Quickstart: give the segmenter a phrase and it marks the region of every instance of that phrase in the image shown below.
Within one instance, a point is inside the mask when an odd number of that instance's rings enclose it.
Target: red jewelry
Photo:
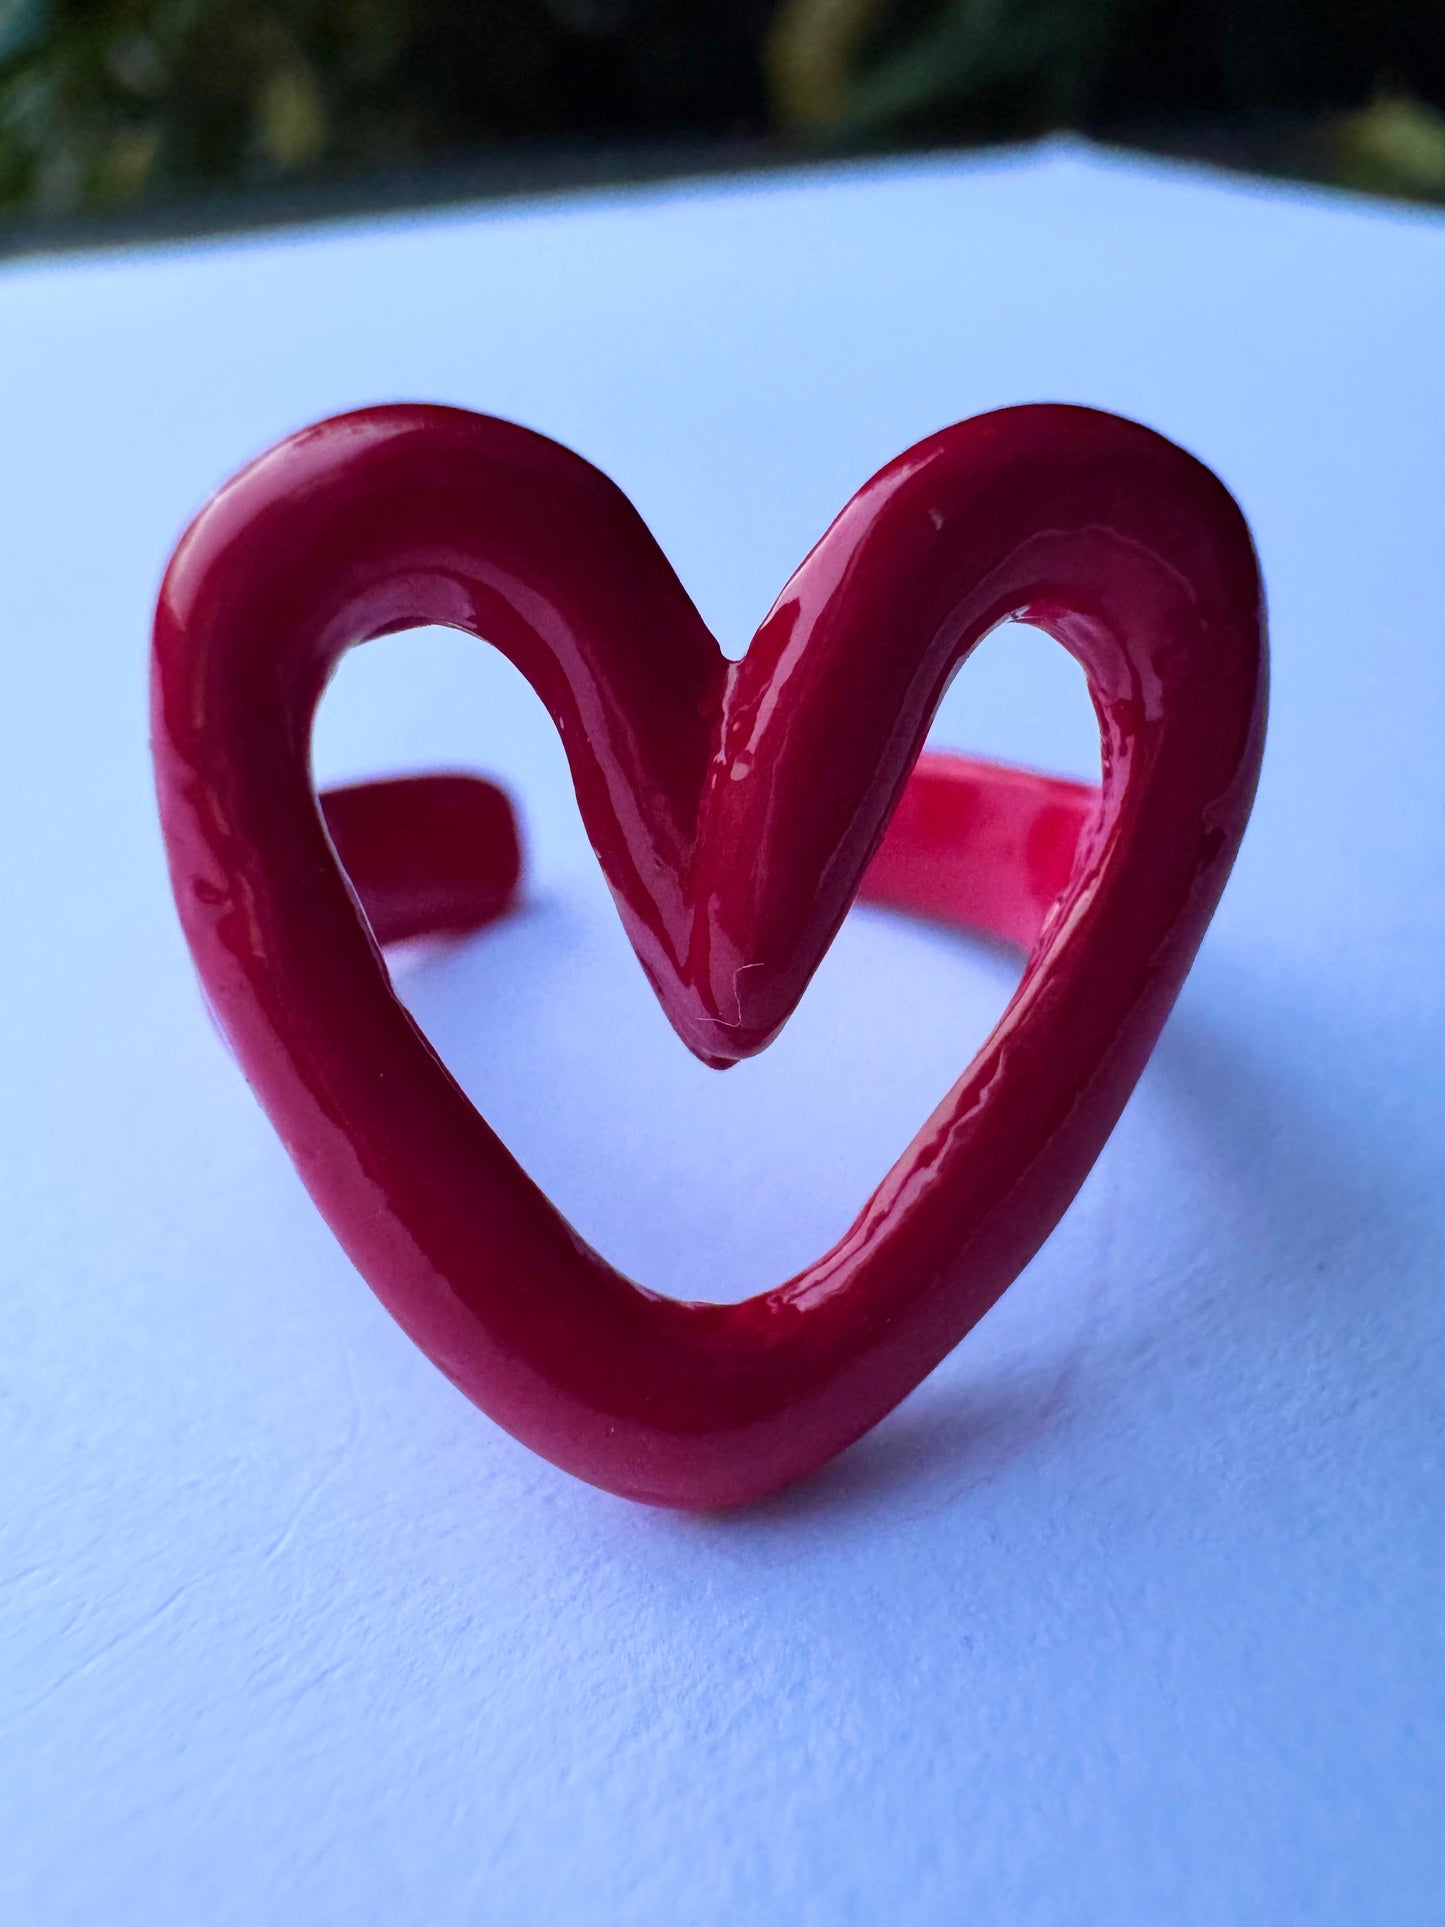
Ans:
[[[1122,419],[1066,406],[1012,408],[943,430],[894,460],[855,496],[789,582],[741,663],[725,661],[637,513],[613,484],[577,456],[521,427],[447,408],[399,405],[337,418],[297,434],[240,473],[199,515],[173,556],[157,610],[151,717],[160,810],[178,908],[206,994],[244,1070],[336,1236],[399,1322],[457,1385],[518,1438],[577,1475],[636,1499],[702,1508],[749,1501],[815,1468],[875,1424],[959,1342],[1045,1240],[1098,1154],[1156,1040],[1224,886],[1252,803],[1264,736],[1266,673],[1262,593],[1247,526],[1217,478],[1166,440]],[[485,636],[526,674],[560,729],[585,824],[643,967],[682,1040],[719,1067],[765,1047],[796,1004],[856,894],[983,929],[1032,948],[1020,985],[990,1039],[834,1248],[788,1283],[735,1306],[677,1302],[632,1285],[582,1242],[472,1108],[393,994],[377,941],[482,923],[510,901],[518,871],[515,829],[501,793],[471,778],[432,777],[333,792],[319,809],[308,766],[311,718],[337,658],[358,641],[432,622]],[[919,751],[944,686],[979,638],[1011,616],[1045,628],[1084,665],[1101,725],[1103,790]]]

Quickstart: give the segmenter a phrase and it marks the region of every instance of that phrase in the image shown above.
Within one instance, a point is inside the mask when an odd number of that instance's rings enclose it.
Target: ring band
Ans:
[[[1071,875],[1081,835],[1100,802],[1098,786],[953,753],[923,753],[859,889],[859,899],[1029,950]],[[445,772],[329,788],[320,798],[328,832],[379,945],[433,936],[457,936],[481,929],[515,905],[522,869],[521,839],[513,806],[504,789],[475,775]]]

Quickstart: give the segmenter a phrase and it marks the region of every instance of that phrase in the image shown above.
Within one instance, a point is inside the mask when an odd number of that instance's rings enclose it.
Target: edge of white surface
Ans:
[[[639,211],[676,202],[705,203],[796,195],[825,185],[863,188],[899,182],[1073,170],[1149,188],[1187,187],[1337,216],[1437,230],[1445,226],[1445,209],[1368,194],[1347,187],[1238,170],[1188,157],[1160,155],[1059,132],[1031,142],[992,147],[789,160],[765,168],[577,185],[405,208],[327,213],[286,223],[203,234],[83,244],[58,253],[21,254],[0,261],[0,279],[82,272],[99,264],[136,266],[155,261],[291,249],[365,233],[379,238],[476,224],[503,225],[595,213]]]

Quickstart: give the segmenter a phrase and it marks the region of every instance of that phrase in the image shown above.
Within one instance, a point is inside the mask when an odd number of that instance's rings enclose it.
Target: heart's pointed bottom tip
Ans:
[[[765,1031],[743,1031],[714,1019],[702,1019],[674,1026],[691,1053],[708,1068],[722,1071],[759,1054],[775,1037],[780,1026],[774,1026]]]
[[[661,995],[674,1031],[692,1054],[709,1068],[723,1070],[761,1053],[772,1043],[781,1030],[790,1012],[778,1009],[775,995],[766,1006],[749,1011],[745,1010],[730,1018],[722,1016],[711,998],[695,986],[688,986],[681,997]]]

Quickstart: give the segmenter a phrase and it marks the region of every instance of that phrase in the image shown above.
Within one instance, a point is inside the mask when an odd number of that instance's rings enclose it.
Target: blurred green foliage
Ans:
[[[763,124],[767,118],[757,49],[773,6],[766,0],[734,0],[725,11],[704,0],[474,0],[9,0],[0,0],[0,205],[46,213],[92,210],[218,184],[259,184],[310,173],[386,169],[522,137],[546,140],[628,131],[710,129]]]
[[[1191,125],[1309,128],[1308,167],[1384,192],[1445,193],[1445,0],[854,0],[367,0],[0,0],[0,208],[18,216],[92,212],[224,187],[363,174],[490,151],[500,143],[745,134],[821,149],[1025,135],[1056,127],[1153,132]]]
[[[774,35],[791,30],[803,51],[843,20],[855,47],[843,96],[824,105],[830,123],[855,130],[987,131],[1185,116],[1255,119],[1357,107],[1383,84],[1417,85],[1427,98],[1445,96],[1445,0],[1174,0],[788,0],[775,20]],[[795,98],[794,110],[806,113],[808,102]]]

